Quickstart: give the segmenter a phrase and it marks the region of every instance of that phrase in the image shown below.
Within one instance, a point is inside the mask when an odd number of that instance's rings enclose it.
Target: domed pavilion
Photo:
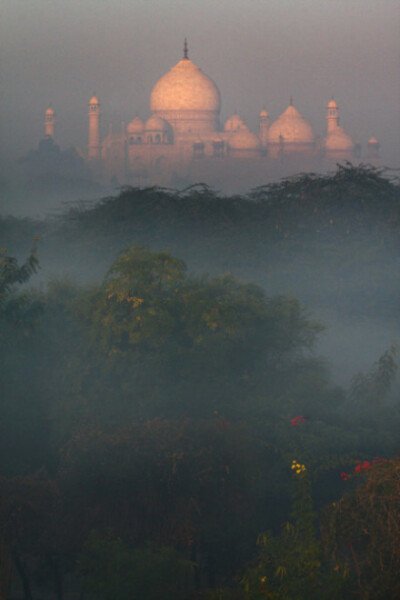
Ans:
[[[312,153],[315,149],[316,138],[312,126],[308,122],[293,105],[292,100],[285,111],[272,123],[268,130],[268,134],[267,139],[269,152],[274,155],[278,152],[286,152]]]

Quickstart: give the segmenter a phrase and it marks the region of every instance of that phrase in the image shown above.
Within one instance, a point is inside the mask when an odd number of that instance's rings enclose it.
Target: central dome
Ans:
[[[196,66],[191,60],[184,58],[168,71],[156,84],[151,92],[150,103],[151,112],[156,112],[168,110],[186,110],[215,111],[219,114],[220,108],[220,96],[219,91],[215,83]]]
[[[220,110],[220,94],[216,84],[191,61],[186,56],[167,72],[154,86],[150,98],[150,107],[152,115],[158,116],[169,121],[177,133],[197,133],[203,131],[215,131],[218,126],[218,118]]]

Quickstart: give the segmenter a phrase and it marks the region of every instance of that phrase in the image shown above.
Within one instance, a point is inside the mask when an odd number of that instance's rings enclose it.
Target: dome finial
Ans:
[[[290,99],[290,103],[289,101],[290,106],[293,106],[293,97],[291,94]]]
[[[187,59],[188,59],[188,49],[187,38],[185,38],[184,41],[184,57],[182,58]]]

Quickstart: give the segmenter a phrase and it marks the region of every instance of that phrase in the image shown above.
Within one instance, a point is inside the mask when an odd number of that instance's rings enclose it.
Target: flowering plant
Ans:
[[[354,469],[354,475],[361,474],[372,469],[376,466],[389,461],[388,459],[382,458],[378,456],[371,461],[363,461],[357,460],[356,463],[357,463]],[[339,476],[346,482],[351,475],[349,473],[343,472]]]
[[[304,464],[301,464],[299,463],[295,460],[292,461],[291,469],[294,470],[295,470],[296,474],[300,474],[306,471],[306,468]]]
[[[306,422],[306,420],[303,415],[299,415],[291,419],[291,426],[298,426]]]

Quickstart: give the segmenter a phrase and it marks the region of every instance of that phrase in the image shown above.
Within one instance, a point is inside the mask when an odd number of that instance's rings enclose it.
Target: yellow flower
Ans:
[[[306,468],[304,464],[301,464],[299,463],[295,460],[292,461],[291,469],[294,470],[295,470],[296,474],[300,474],[305,471],[306,471]]]

